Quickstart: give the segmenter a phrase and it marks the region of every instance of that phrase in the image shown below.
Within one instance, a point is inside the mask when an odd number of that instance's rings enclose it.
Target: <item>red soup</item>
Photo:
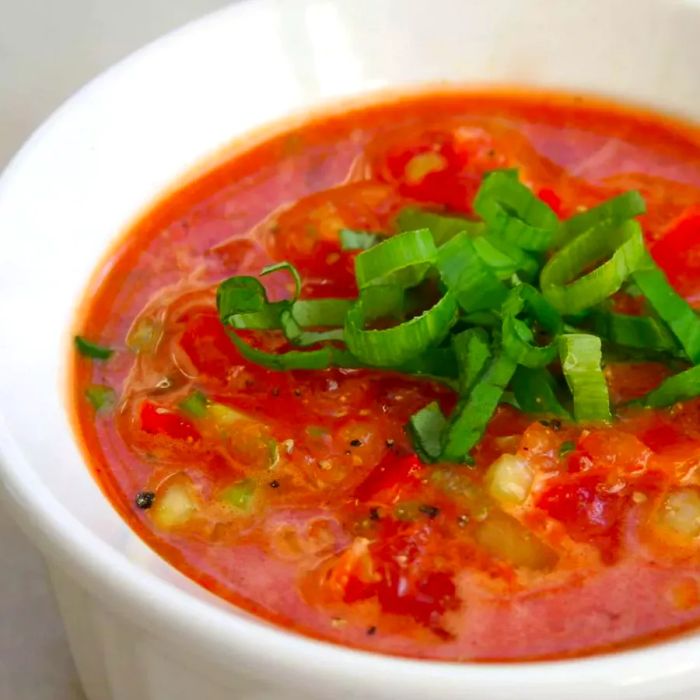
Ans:
[[[583,654],[656,639],[700,624],[700,320],[691,306],[700,300],[700,134],[690,127],[650,114],[572,97],[498,94],[431,94],[322,117],[250,147],[158,203],[131,229],[100,272],[80,320],[75,351],[73,395],[84,451],[104,491],[133,529],[171,564],[219,596],[278,625],[324,640],[380,652],[446,660],[524,659]]]

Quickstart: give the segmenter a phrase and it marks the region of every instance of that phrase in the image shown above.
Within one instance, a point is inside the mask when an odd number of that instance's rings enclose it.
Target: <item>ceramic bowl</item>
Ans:
[[[375,92],[411,90],[423,85],[508,84],[599,93],[700,120],[700,3],[685,0],[247,0],[183,28],[131,56],[80,91],[38,130],[8,167],[0,183],[0,476],[9,509],[46,557],[81,679],[89,700],[346,700],[563,700],[687,700],[700,697],[700,636],[692,634],[645,648],[569,661],[511,664],[450,664],[391,658],[314,641],[271,626],[211,596],[166,564],[130,531],[103,496],[83,461],[66,410],[66,366],[71,322],[88,280],[110,243],[158,195],[236,139],[262,126]]]

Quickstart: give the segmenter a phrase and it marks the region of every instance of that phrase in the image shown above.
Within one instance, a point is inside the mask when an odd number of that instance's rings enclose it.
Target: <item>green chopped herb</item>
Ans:
[[[357,231],[349,229],[341,229],[339,234],[341,246],[341,249],[346,251],[351,250],[366,250],[372,247],[381,241],[383,236],[363,231]]]
[[[81,336],[78,335],[74,337],[75,347],[82,356],[94,359],[103,360],[107,360],[113,355],[114,351],[113,349],[94,343]]]
[[[116,403],[116,393],[112,388],[106,385],[91,385],[85,389],[85,397],[97,412],[103,413],[112,409]]]
[[[256,487],[255,481],[251,479],[244,479],[227,488],[221,495],[222,500],[227,504],[241,511],[249,511],[251,506]]]
[[[447,422],[437,402],[432,402],[410,417],[406,430],[412,439],[414,448],[424,462],[432,462],[438,460],[442,451],[442,441]]]
[[[577,420],[586,420],[590,421],[607,420],[611,419],[609,394],[602,367],[601,341],[598,337],[587,334],[563,334],[560,339],[560,348],[562,369],[573,397],[574,415]]]
[[[575,442],[569,440],[563,442],[560,446],[558,452],[559,457],[563,458],[575,449]]]
[[[700,320],[693,310],[673,289],[649,255],[636,217],[645,211],[644,199],[636,192],[623,193],[564,222],[519,179],[517,170],[500,170],[486,175],[473,203],[476,220],[414,206],[403,209],[394,221],[399,232],[392,236],[344,229],[339,236],[342,249],[360,251],[355,258],[355,277],[359,293],[356,299],[299,299],[303,280],[294,266],[283,261],[262,270],[262,275],[285,270],[294,278],[295,290],[291,298],[271,303],[259,278],[238,275],[223,281],[217,289],[217,309],[233,343],[247,360],[275,371],[370,368],[375,367],[442,382],[457,392],[457,404],[449,416],[434,401],[412,415],[405,428],[419,457],[426,462],[474,463],[470,451],[479,443],[498,404],[508,403],[553,425],[560,419],[583,421],[609,420],[613,413],[604,370],[606,359],[622,352],[669,360],[670,366],[684,368],[636,403],[641,406],[663,406],[700,395]],[[241,331],[280,330],[292,346],[305,347],[267,353],[237,334]],[[614,296],[619,290],[645,296],[649,309],[639,315],[616,313]],[[189,397],[191,415],[202,410],[202,400]],[[420,513],[418,508],[399,503],[398,511]]]
[[[202,418],[207,414],[208,401],[206,396],[201,391],[195,391],[190,394],[178,404],[179,408],[186,413],[195,418]]]

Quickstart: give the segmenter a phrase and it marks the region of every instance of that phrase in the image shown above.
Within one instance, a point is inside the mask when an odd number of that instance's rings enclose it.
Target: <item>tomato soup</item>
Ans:
[[[85,456],[106,495],[128,523],[163,559],[217,595],[277,625],[323,640],[378,652],[442,660],[518,660],[586,654],[648,642],[700,623],[700,369],[700,325],[692,305],[700,301],[700,135],[694,128],[648,113],[570,96],[487,93],[429,94],[326,115],[242,149],[225,162],[158,202],[131,228],[101,268],[77,323],[72,398]]]

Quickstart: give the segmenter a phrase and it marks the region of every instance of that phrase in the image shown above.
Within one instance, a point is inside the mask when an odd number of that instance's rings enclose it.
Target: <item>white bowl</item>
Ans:
[[[83,463],[65,409],[65,370],[70,322],[87,281],[107,246],[143,208],[197,161],[253,128],[341,97],[438,81],[511,83],[597,92],[652,105],[700,120],[700,3],[689,0],[488,0],[251,0],[228,8],[152,44],[103,75],[69,101],[25,144],[0,181],[0,454],[0,473],[10,509],[47,558],[81,678],[90,700],[229,700],[425,699],[516,700],[685,700],[700,697],[700,636],[694,634],[645,648],[571,661],[512,664],[451,664],[405,660],[349,650],[284,632],[218,600],[168,566],[130,531],[108,504]]]

